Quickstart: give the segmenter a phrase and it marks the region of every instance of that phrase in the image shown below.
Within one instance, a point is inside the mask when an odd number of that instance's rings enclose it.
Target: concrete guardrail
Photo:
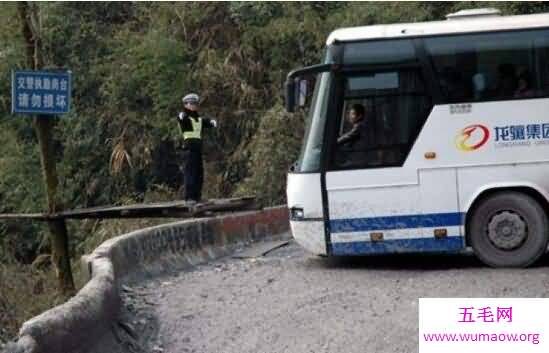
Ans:
[[[148,228],[136,231],[107,240],[90,254],[82,257],[82,265],[88,276],[87,284],[72,298],[65,303],[49,310],[29,320],[22,325],[17,342],[6,345],[4,353],[61,353],[84,352],[108,332],[119,311],[120,305],[119,286],[138,271],[161,272],[165,267],[191,265],[228,255],[239,245],[283,234],[289,231],[287,207],[275,207],[257,211],[251,211],[209,218],[187,220]]]

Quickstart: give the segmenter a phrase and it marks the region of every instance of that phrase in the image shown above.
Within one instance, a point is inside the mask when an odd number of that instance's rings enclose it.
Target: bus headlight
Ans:
[[[292,207],[290,210],[290,220],[297,221],[302,220],[304,217],[304,213],[303,208]]]

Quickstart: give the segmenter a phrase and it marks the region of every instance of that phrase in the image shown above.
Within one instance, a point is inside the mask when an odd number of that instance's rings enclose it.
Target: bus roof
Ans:
[[[339,42],[374,39],[402,38],[409,37],[477,32],[483,32],[544,27],[549,27],[549,13],[509,16],[494,16],[494,14],[487,14],[483,16],[470,16],[471,10],[465,10],[463,16],[452,16],[448,19],[443,21],[436,21],[413,23],[404,23],[366,26],[337,29],[330,34],[327,40],[327,46],[337,41]]]

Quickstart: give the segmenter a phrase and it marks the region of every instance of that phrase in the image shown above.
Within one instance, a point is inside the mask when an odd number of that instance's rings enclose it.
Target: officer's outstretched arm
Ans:
[[[217,120],[212,118],[204,118],[203,121],[204,126],[211,128],[217,128]]]

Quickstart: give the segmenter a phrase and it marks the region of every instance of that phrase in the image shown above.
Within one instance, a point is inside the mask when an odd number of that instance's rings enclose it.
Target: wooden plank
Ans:
[[[114,206],[98,207],[70,210],[50,215],[38,213],[32,214],[0,214],[0,219],[30,219],[41,220],[64,219],[78,219],[97,218],[101,219],[118,218],[138,218],[161,217],[181,217],[186,218],[200,216],[206,214],[218,212],[226,212],[257,208],[254,203],[255,197],[240,197],[242,198],[219,199],[209,200],[201,203],[191,204],[185,201],[158,202],[149,204],[138,204],[119,206]]]
[[[180,217],[192,217],[206,212],[227,211],[242,209],[252,205],[254,200],[254,197],[242,197],[244,198],[223,199],[208,201],[202,203],[190,204],[184,201],[165,202],[152,204],[137,204],[124,206],[104,207],[99,207],[91,209],[83,209],[63,212],[58,215],[64,218],[73,218],[77,219],[84,218],[128,218],[151,217],[169,217],[173,216]]]
[[[0,214],[0,219],[7,220],[26,219],[47,220],[48,218],[47,214],[39,213],[18,214],[16,213],[10,213],[8,214]]]
[[[264,256],[268,253],[274,250],[289,244],[289,240],[284,240],[282,241],[269,241],[258,243],[251,247],[233,255],[232,257],[238,259],[255,258]]]

